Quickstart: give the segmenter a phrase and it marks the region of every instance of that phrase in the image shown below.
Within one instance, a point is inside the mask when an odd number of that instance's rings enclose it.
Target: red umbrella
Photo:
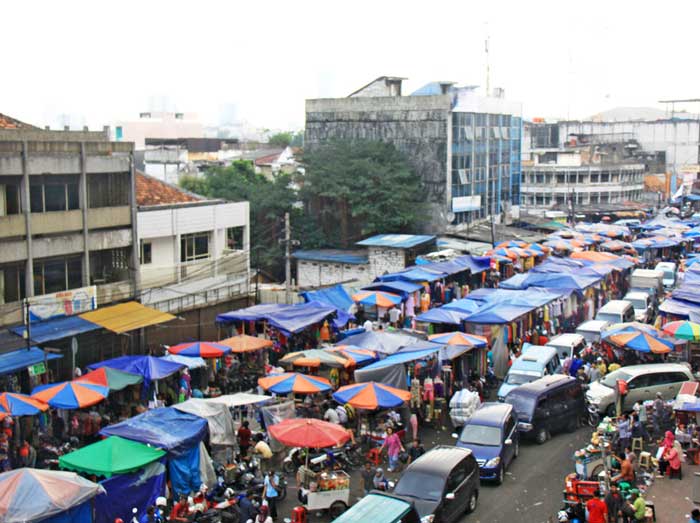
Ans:
[[[331,447],[341,445],[350,439],[350,434],[342,426],[320,420],[308,418],[295,418],[286,420],[268,427],[270,435],[283,444],[290,447],[323,448]]]

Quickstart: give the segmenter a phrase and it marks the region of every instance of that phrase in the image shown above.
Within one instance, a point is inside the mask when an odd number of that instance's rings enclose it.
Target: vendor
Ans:
[[[303,487],[308,488],[308,487],[312,481],[316,481],[319,475],[304,464],[301,464],[298,468],[296,473],[296,477],[297,487],[299,488]]]

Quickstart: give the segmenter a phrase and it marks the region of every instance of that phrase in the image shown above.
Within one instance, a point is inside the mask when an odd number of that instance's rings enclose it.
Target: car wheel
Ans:
[[[330,516],[334,519],[338,517],[347,510],[347,505],[343,502],[338,500],[332,503],[329,509]]]
[[[615,418],[617,413],[616,410],[616,405],[613,403],[608,406],[605,412],[607,417]]]
[[[502,464],[499,468],[498,474],[497,475],[496,482],[499,486],[500,485],[503,483],[504,479],[504,467]]]
[[[294,473],[297,467],[295,466],[294,462],[290,460],[291,461],[285,461],[282,468],[285,473],[290,474]]]
[[[537,432],[535,436],[535,441],[539,444],[543,444],[547,441],[548,437],[548,433],[546,429],[544,428],[540,428]]]
[[[475,489],[471,494],[469,500],[467,504],[466,513],[470,513],[474,511],[477,507],[478,495],[478,490]]]
[[[516,441],[514,444],[514,452],[513,457],[516,458],[519,456],[519,441]]]

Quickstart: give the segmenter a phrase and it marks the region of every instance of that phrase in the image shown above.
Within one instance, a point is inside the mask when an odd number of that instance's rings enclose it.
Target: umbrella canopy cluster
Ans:
[[[7,393],[2,393],[0,396],[0,414],[5,415],[17,416],[34,415],[47,410],[49,408],[47,404],[43,403],[23,394]]]
[[[268,430],[273,438],[285,445],[292,447],[317,448],[324,448],[342,445],[350,439],[350,435],[346,429],[339,425],[311,418],[294,418],[284,420],[279,423],[269,426]]]
[[[291,393],[306,394],[310,394],[329,391],[332,387],[330,382],[324,378],[296,373],[282,373],[280,374],[273,374],[258,380],[258,384],[265,390],[278,394],[287,394]]]
[[[36,387],[32,392],[32,398],[47,404],[52,407],[62,409],[78,409],[92,406],[106,399],[109,393],[108,387],[87,382],[69,381],[59,383],[43,385]]]
[[[219,358],[231,352],[231,348],[225,344],[211,342],[195,341],[196,342],[182,343],[168,348],[168,352],[172,354],[191,357],[212,358]]]
[[[633,330],[622,331],[608,335],[606,340],[620,347],[625,347],[639,352],[659,354],[665,354],[671,352],[675,346],[671,342],[654,336],[646,332],[642,332]]]
[[[139,375],[114,369],[107,367],[102,367],[91,371],[74,380],[80,382],[87,382],[105,387],[112,391],[122,390],[128,386],[138,384],[142,382],[143,378]]]
[[[676,321],[666,324],[663,328],[663,332],[676,338],[691,341],[700,341],[700,324],[689,321]]]
[[[470,334],[458,331],[431,335],[427,338],[433,342],[443,344],[479,348],[486,347],[488,343],[486,338],[478,335]]]
[[[344,404],[349,404],[356,408],[374,410],[380,408],[392,408],[400,406],[410,399],[410,392],[385,385],[381,383],[373,382],[367,382],[349,385],[340,388],[333,394],[333,398],[339,403]]]
[[[353,301],[368,306],[373,306],[385,308],[390,308],[399,304],[403,301],[400,295],[382,291],[362,291],[352,296]]]
[[[323,366],[339,368],[346,368],[373,361],[376,359],[376,354],[372,351],[355,347],[342,346],[328,349],[313,349],[289,353],[280,360],[280,362],[302,367],[318,367]]]

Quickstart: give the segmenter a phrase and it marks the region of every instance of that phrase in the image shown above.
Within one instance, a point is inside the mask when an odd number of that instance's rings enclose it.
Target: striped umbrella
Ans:
[[[47,404],[52,407],[63,409],[77,409],[92,406],[106,399],[110,390],[106,387],[87,382],[68,381],[59,383],[43,385],[36,387],[32,392],[31,398]]]
[[[381,291],[362,291],[352,296],[353,301],[369,306],[374,306],[386,308],[392,307],[401,303],[402,299],[400,296],[392,293]]]
[[[208,358],[219,358],[231,352],[231,348],[223,344],[211,342],[195,341],[197,342],[182,343],[168,348],[168,353],[184,356]]]
[[[565,240],[550,240],[544,243],[544,245],[556,251],[572,251],[575,247],[569,241]]]
[[[487,256],[491,256],[496,255],[506,257],[513,260],[517,260],[521,255],[513,248],[498,248],[487,251],[485,254]]]
[[[410,392],[385,385],[381,383],[373,382],[367,382],[349,385],[340,388],[333,394],[333,398],[339,403],[344,404],[349,404],[356,408],[374,410],[380,408],[392,408],[400,406],[410,399]]]
[[[514,248],[512,247],[525,248],[529,246],[530,245],[526,242],[521,240],[509,240],[511,241],[506,241],[500,243],[494,247],[495,249],[504,248]]]
[[[450,345],[454,345],[474,347],[478,348],[487,346],[487,339],[484,337],[458,331],[431,335],[427,338],[432,342]]]
[[[108,387],[110,391],[121,390],[128,386],[138,384],[143,381],[143,377],[139,375],[130,373],[107,367],[101,367],[83,375],[79,378],[75,378],[74,381],[87,382],[103,386]]]
[[[332,353],[338,353],[349,359],[354,361],[355,365],[359,365],[377,360],[376,352],[371,350],[358,347],[351,345],[336,345],[336,346],[323,349]]]
[[[332,388],[330,383],[327,379],[315,376],[309,376],[298,373],[283,373],[279,374],[273,374],[267,377],[258,379],[258,384],[265,390],[279,394],[299,393],[300,394],[310,394],[329,391]]]
[[[330,367],[341,368],[346,368],[353,365],[353,361],[339,354],[335,354],[319,349],[306,350],[289,353],[279,360],[281,363],[292,364],[301,367],[318,367],[322,365]]]
[[[700,324],[688,321],[685,321],[676,321],[666,324],[663,328],[663,332],[668,334],[678,339],[693,341],[700,341]]]
[[[34,415],[47,410],[49,408],[46,404],[36,400],[24,394],[8,393],[0,393],[0,414],[10,415],[15,416]]]
[[[641,352],[659,354],[663,354],[671,352],[674,348],[673,344],[669,341],[658,338],[644,332],[632,331],[634,332],[623,332],[611,335],[606,339],[620,347],[624,347]]]

